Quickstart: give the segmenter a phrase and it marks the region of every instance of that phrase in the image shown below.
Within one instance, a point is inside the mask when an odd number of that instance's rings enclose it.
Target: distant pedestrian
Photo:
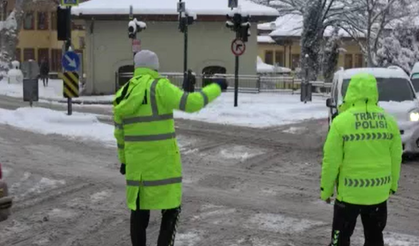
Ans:
[[[48,60],[44,57],[42,60],[40,67],[40,76],[43,82],[44,87],[47,87],[48,85],[49,73],[49,69],[50,71]]]
[[[173,246],[181,207],[182,193],[182,171],[181,158],[176,140],[173,115],[173,110],[180,110],[191,113],[199,111],[219,96],[221,92],[227,85],[223,83],[213,83],[198,93],[192,93],[184,92],[159,75],[159,61],[156,53],[146,50],[142,50],[135,55],[134,60],[135,66],[134,77],[117,92],[113,103],[115,127],[115,136],[118,148],[118,158],[121,163],[120,172],[126,176],[126,190],[128,207],[131,211],[131,240],[133,246],[146,246],[146,230],[148,226],[150,217],[150,210],[162,210],[162,218],[157,246]]]
[[[384,246],[383,234],[387,221],[387,201],[391,194],[397,193],[402,159],[402,142],[400,133],[397,123],[394,118],[377,105],[379,97],[376,78],[370,74],[362,73],[352,77],[342,105],[339,106],[339,113],[332,122],[324,148],[324,153],[321,178],[321,198],[329,203],[336,187],[337,195],[334,207],[334,213],[331,246],[349,246],[351,237],[355,228],[358,217],[360,214],[364,228],[365,242],[364,246]]]

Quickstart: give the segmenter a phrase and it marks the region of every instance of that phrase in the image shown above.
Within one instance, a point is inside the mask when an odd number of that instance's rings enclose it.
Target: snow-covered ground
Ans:
[[[175,113],[175,118],[180,118],[193,120],[204,121],[212,123],[227,124],[252,127],[268,127],[289,124],[309,119],[318,119],[327,118],[328,111],[325,105],[325,99],[313,97],[313,101],[306,104],[302,103],[299,95],[279,94],[271,94],[267,93],[259,94],[239,94],[238,107],[234,107],[234,93],[223,93],[220,97],[210,104],[204,109],[197,113],[189,114],[177,111]]]
[[[39,98],[45,100],[53,100],[55,101],[64,100],[63,93],[63,81],[59,79],[49,79],[48,87],[44,87],[42,82],[43,81],[39,80],[38,85]],[[8,96],[13,97],[19,98],[23,98],[23,84],[8,84],[7,79],[0,80],[0,95]],[[86,100],[91,101],[112,101],[114,95],[108,95],[104,96],[83,96],[73,99],[82,101]]]
[[[83,114],[75,112],[71,117],[62,112],[41,108],[20,108],[13,111],[12,110],[0,109],[0,124],[6,124],[15,127],[43,134],[57,134],[66,136],[72,138],[85,139],[85,140],[102,142],[107,145],[112,146],[116,145],[113,133],[113,126],[99,122],[95,115],[87,114]]]

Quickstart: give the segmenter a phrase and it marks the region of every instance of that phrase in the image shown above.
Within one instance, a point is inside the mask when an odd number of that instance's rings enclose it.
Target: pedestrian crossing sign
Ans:
[[[61,5],[64,6],[71,7],[78,6],[79,4],[79,0],[61,0]]]

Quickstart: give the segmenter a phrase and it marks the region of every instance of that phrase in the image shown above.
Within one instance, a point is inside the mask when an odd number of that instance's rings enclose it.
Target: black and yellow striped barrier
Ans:
[[[78,73],[74,72],[64,72],[61,77],[62,77],[63,81],[63,96],[66,98],[75,98],[79,97],[79,77]]]

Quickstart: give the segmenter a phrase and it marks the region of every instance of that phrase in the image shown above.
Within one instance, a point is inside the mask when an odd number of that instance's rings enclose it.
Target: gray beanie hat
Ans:
[[[147,68],[155,70],[159,70],[160,68],[159,64],[159,60],[157,56],[154,52],[147,50],[143,50],[135,54],[135,57],[134,58],[135,68]]]

